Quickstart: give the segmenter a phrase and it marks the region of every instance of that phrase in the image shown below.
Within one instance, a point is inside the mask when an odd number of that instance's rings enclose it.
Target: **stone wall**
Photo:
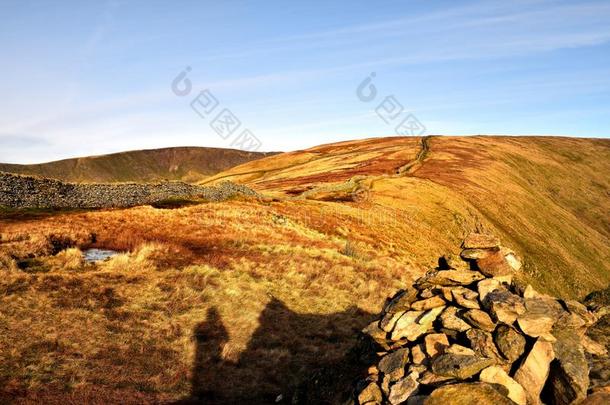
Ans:
[[[152,184],[126,183],[120,184],[83,184],[65,183],[57,180],[0,172],[0,206],[19,209],[28,208],[104,208],[127,207],[148,204],[165,200],[198,197],[211,201],[222,201],[237,195],[256,195],[256,193],[247,187],[229,182],[222,183],[217,186],[204,187],[180,182],[167,182]]]

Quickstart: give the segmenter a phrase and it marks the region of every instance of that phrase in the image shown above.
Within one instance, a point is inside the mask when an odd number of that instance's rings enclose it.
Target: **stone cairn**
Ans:
[[[368,376],[357,384],[354,402],[361,405],[386,404],[443,404],[575,404],[586,398],[589,386],[588,367],[585,351],[598,355],[607,355],[604,348],[584,335],[586,329],[596,321],[596,315],[576,301],[564,301],[540,293],[518,281],[516,276],[522,265],[515,253],[504,247],[492,235],[470,234],[464,242],[460,257],[445,255],[439,261],[439,266],[414,282],[414,287],[402,290],[387,300],[379,319],[368,325],[363,331],[373,341],[376,348],[376,364],[368,368]]]

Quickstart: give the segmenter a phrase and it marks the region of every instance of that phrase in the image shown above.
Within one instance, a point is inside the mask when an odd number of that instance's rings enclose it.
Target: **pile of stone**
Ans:
[[[585,336],[586,329],[596,321],[596,315],[579,302],[559,300],[540,293],[518,281],[516,276],[522,265],[513,251],[501,246],[496,237],[472,233],[464,242],[461,257],[445,256],[439,260],[439,266],[416,281],[413,287],[402,290],[386,301],[380,317],[365,328],[364,333],[374,341],[377,352],[376,363],[368,369],[368,376],[358,384],[354,401],[359,404],[505,404],[575,404],[586,398],[589,386],[588,367],[585,351],[604,356],[605,349]]]

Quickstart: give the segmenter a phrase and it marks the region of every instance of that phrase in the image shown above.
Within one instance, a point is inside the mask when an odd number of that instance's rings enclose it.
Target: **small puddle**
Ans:
[[[101,249],[92,248],[84,251],[83,253],[85,262],[88,263],[92,263],[100,261],[104,261],[110,258],[119,254],[117,251]]]

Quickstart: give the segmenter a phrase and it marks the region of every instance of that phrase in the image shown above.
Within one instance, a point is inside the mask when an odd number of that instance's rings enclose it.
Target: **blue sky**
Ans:
[[[0,1],[0,93],[0,161],[26,163],[126,150],[184,145],[230,147],[234,136],[224,140],[209,125],[214,116],[201,118],[189,107],[192,99],[206,88],[220,101],[215,113],[228,107],[242,123],[235,136],[246,127],[263,143],[259,150],[292,150],[341,140],[394,135],[394,126],[385,123],[374,110],[386,96],[393,96],[426,127],[426,134],[539,134],[596,137],[610,137],[610,1],[600,1],[316,1],[61,1]],[[376,75],[372,83],[378,91],[377,99],[365,103],[356,97],[356,88],[373,71]],[[171,83],[188,65],[192,92],[185,97],[173,94]]]

